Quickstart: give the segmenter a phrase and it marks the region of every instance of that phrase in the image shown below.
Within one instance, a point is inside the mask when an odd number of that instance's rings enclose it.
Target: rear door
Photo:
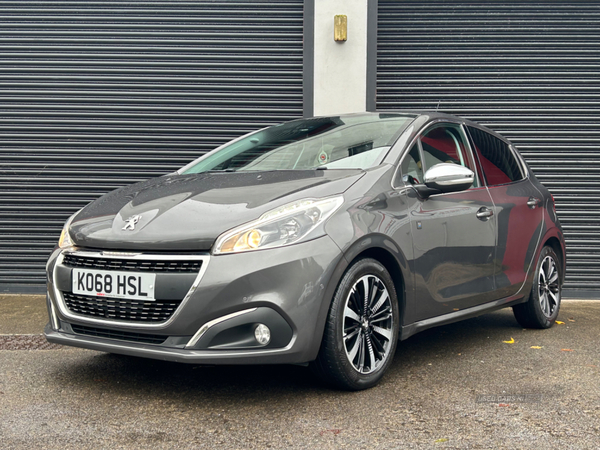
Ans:
[[[495,278],[496,286],[500,297],[507,297],[517,293],[525,280],[527,273],[532,263],[541,233],[543,224],[542,195],[526,176],[526,168],[522,166],[508,143],[482,129],[469,126],[467,128],[472,141],[474,150],[480,163],[491,196],[494,203],[497,223],[497,252],[496,257],[499,268]]]

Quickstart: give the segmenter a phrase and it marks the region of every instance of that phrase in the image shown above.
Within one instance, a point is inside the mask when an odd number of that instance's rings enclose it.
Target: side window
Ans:
[[[467,127],[471,136],[487,182],[490,186],[509,183],[523,179],[524,177],[519,164],[509,147],[505,142],[486,132],[477,128],[471,127]]]
[[[421,159],[418,145],[416,142],[404,157],[401,164],[402,181],[407,184],[419,184],[423,182],[423,171]]]
[[[440,124],[434,126],[427,130],[420,140],[421,140],[425,170],[439,163],[452,163],[461,165],[467,167],[477,174],[478,172],[473,160],[470,156],[466,138],[460,126],[452,124]],[[477,175],[472,187],[480,186]]]

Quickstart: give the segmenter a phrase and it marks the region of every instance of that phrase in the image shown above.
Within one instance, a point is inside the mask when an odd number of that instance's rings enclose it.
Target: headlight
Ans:
[[[63,227],[58,243],[59,248],[65,248],[73,246],[73,242],[72,241],[68,230],[71,223],[74,217],[79,211],[74,214],[68,219]]]
[[[289,245],[299,241],[333,214],[343,204],[343,197],[339,196],[320,200],[308,199],[295,202],[270,211],[264,214],[257,220],[231,230],[221,235],[216,241],[213,254],[234,253]]]

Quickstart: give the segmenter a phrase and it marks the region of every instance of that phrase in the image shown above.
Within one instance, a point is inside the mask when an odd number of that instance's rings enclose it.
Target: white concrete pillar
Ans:
[[[313,112],[314,116],[357,112],[361,112],[367,109],[366,101],[367,97],[367,32],[368,0],[314,0],[314,59]],[[347,15],[347,42],[334,42],[334,15]]]

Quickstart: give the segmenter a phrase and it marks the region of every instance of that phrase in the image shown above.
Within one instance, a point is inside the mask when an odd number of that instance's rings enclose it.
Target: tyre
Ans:
[[[541,329],[551,327],[554,323],[559,313],[561,296],[562,268],[559,261],[560,261],[553,249],[546,245],[541,252],[537,264],[532,289],[527,302],[513,306],[513,312],[518,323],[525,328],[537,328]]]
[[[400,318],[397,296],[391,276],[384,266],[376,260],[366,258],[357,261],[347,271],[338,285],[329,311],[320,351],[316,360],[311,365],[314,372],[326,383],[345,390],[359,390],[373,387],[379,382],[391,363],[396,349],[400,324]]]

